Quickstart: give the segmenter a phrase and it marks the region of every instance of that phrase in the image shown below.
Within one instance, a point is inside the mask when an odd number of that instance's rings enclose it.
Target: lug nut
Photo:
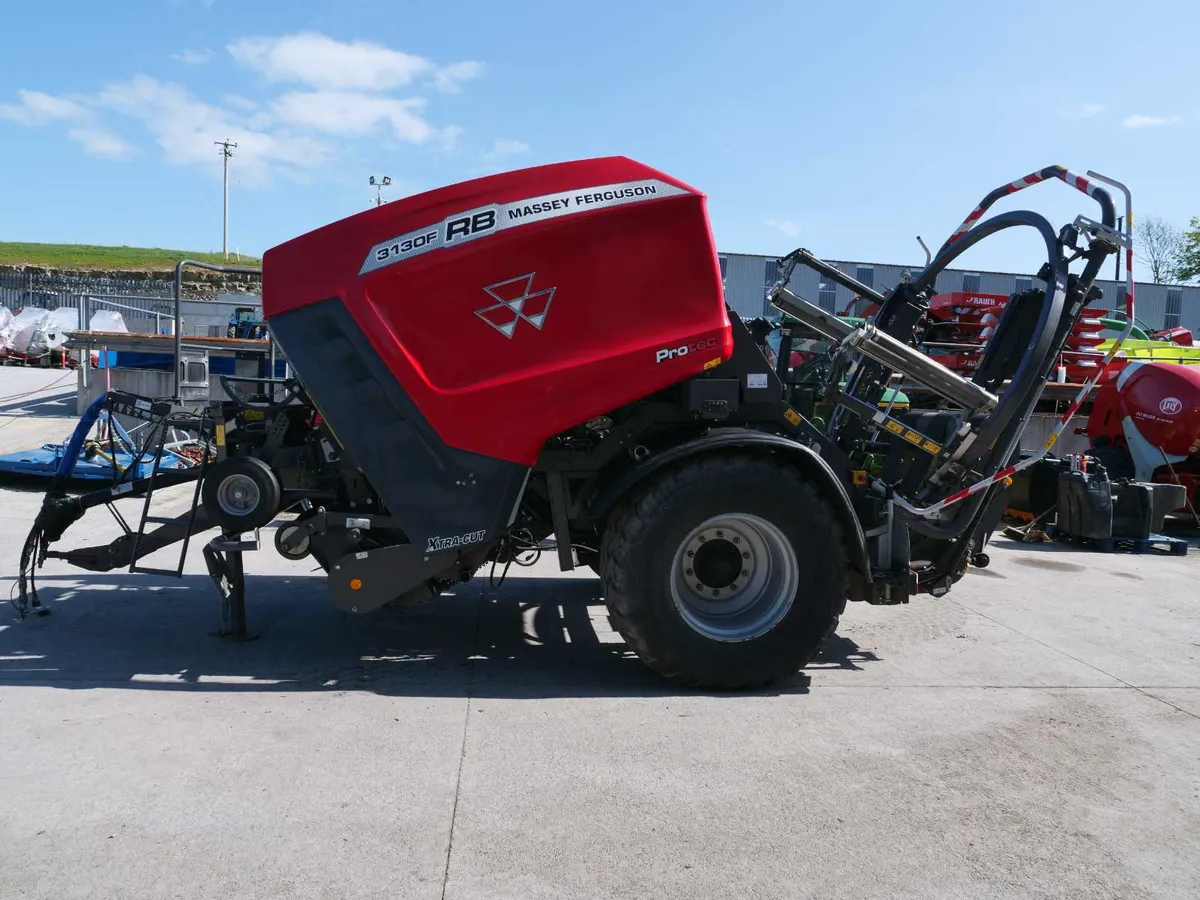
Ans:
[[[735,536],[732,540],[734,544],[739,544],[741,543],[740,538]]]
[[[723,531],[719,530],[715,533],[718,538],[722,538],[724,535]]]
[[[742,577],[749,577],[749,571],[744,569],[741,574],[742,574]]]
[[[736,591],[738,588],[738,586],[736,582],[729,585],[729,589],[732,591]]]
[[[690,568],[685,571],[688,576],[692,576],[694,573],[693,574],[693,569]]]
[[[688,558],[694,557],[694,551],[688,549],[687,554]]]
[[[704,535],[700,535],[698,539],[698,540],[701,544],[707,540],[705,536]]]
[[[743,559],[747,559],[746,560],[750,559],[750,553],[748,552],[743,551],[742,555]]]
[[[720,590],[718,589],[714,589],[712,593],[714,597],[716,597],[720,595]]]

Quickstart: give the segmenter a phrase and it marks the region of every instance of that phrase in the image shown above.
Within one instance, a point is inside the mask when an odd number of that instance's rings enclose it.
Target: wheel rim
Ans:
[[[257,483],[247,475],[239,474],[232,474],[223,479],[219,485],[216,494],[217,505],[225,514],[233,516],[244,516],[254,511],[260,503],[261,493]]]
[[[277,543],[282,553],[286,556],[298,559],[308,555],[311,539],[307,534],[301,539],[299,543],[289,550],[283,547],[282,541],[288,538],[297,531],[301,529],[299,525],[288,525],[279,527],[277,534]]]
[[[792,606],[799,583],[799,569],[794,550],[781,529],[764,519],[746,513],[730,513],[708,519],[689,532],[680,544],[673,559],[670,578],[671,593],[677,610],[691,628],[710,639],[731,642],[752,640],[768,632],[786,616]]]

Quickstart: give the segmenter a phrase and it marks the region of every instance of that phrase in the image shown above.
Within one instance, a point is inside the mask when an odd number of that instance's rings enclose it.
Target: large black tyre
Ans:
[[[281,501],[281,487],[271,468],[263,461],[254,457],[241,456],[226,458],[211,468],[205,475],[201,490],[202,503],[213,520],[227,533],[240,533],[264,526],[273,520],[279,509]]]
[[[809,662],[836,627],[847,600],[846,554],[838,521],[827,501],[796,469],[770,457],[739,454],[709,455],[678,463],[638,490],[615,511],[605,530],[600,551],[600,570],[612,625],[646,665],[675,683],[704,688],[740,689],[762,685],[791,674]],[[794,568],[796,577],[773,580],[775,602],[769,589],[729,599],[728,613],[717,596],[705,604],[705,595],[727,577],[718,573],[736,534],[748,535],[737,544],[749,567],[733,577],[747,576],[742,590],[751,590],[754,582]],[[738,606],[759,595],[771,603],[757,620],[738,613]],[[689,584],[691,565],[708,560],[708,572]],[[754,531],[765,537],[764,552],[750,552]],[[739,630],[741,622],[758,623]],[[727,590],[740,589],[736,581]]]

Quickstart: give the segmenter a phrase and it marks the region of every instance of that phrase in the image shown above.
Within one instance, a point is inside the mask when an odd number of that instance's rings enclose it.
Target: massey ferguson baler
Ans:
[[[239,634],[244,628],[241,552],[259,545],[246,537],[282,516],[274,545],[286,558],[312,558],[325,570],[336,607],[360,615],[386,604],[428,601],[488,563],[502,568],[535,549],[555,547],[563,570],[586,564],[599,574],[613,624],[649,667],[680,683],[733,688],[763,683],[803,667],[835,627],[848,599],[895,605],[920,592],[941,596],[962,576],[998,517],[1024,427],[1109,254],[1131,246],[1100,176],[1050,167],[990,193],[922,271],[884,296],[800,249],[783,258],[771,303],[833,341],[822,398],[834,410],[824,423],[797,414],[763,351],[770,324],[743,320],[726,306],[703,193],[628,158],[609,158],[540,167],[471,181],[371,209],[275,247],[263,259],[263,308],[269,328],[298,377],[285,380],[225,379],[232,400],[208,404],[196,418],[179,418],[170,402],[111,393],[89,409],[65,455],[64,477],[94,417],[103,411],[146,419],[151,435],[188,427],[206,447],[194,469],[160,471],[78,497],[53,487],[25,547],[20,581],[22,609],[38,607],[33,570],[50,556],[96,571],[138,564],[149,552],[219,527],[203,551]],[[914,348],[926,338],[935,277],[965,249],[1010,226],[1033,228],[1046,246],[1039,291],[1007,305],[970,379],[949,371]],[[1056,228],[1034,212],[1006,212],[981,222],[986,207],[1019,189],[1056,177],[1093,199],[1101,214]],[[111,544],[63,552],[47,550],[88,507],[144,496],[142,520]],[[795,266],[809,265],[880,306],[862,326],[847,325],[787,289]],[[159,486],[196,482],[191,510],[167,522],[150,516],[150,496]],[[880,401],[895,378],[922,385],[939,400],[922,409],[893,409]],[[148,440],[145,452],[161,454],[162,437]]]

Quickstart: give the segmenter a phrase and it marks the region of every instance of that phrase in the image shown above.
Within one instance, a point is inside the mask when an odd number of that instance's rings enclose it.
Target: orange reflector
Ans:
[[[356,591],[360,590],[364,584],[360,578],[352,578],[349,583],[350,590]]]

